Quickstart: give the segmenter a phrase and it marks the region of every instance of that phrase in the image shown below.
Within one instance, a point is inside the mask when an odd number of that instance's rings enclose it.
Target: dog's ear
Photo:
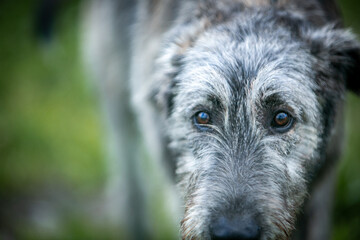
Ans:
[[[198,19],[196,24],[186,24],[177,28],[175,32],[170,32],[165,42],[160,55],[157,60],[155,78],[153,82],[154,84],[152,88],[151,98],[160,111],[167,115],[167,116],[171,114],[174,102],[174,98],[176,94],[176,87],[181,80],[177,77],[181,71],[184,64],[184,59],[188,51],[200,35],[204,32],[208,25],[208,19]]]
[[[184,34],[181,38],[177,34],[171,35],[164,44],[162,51],[156,62],[155,71],[151,95],[151,98],[157,108],[161,112],[166,116],[169,116],[173,110],[174,100],[176,93],[176,89],[177,85],[180,80],[178,76],[181,71],[186,53],[192,46],[194,40],[191,35]],[[181,29],[186,33],[185,30]]]
[[[360,45],[356,38],[357,37],[348,30],[338,29],[333,26],[325,26],[324,28],[306,32],[307,40],[310,44],[311,52],[323,62],[327,63],[325,68],[319,64],[319,68],[323,71],[323,75],[331,77],[338,81],[344,81],[347,89],[360,95]]]
[[[183,54],[177,53],[171,50],[167,49],[167,53],[160,57],[157,62],[157,69],[155,75],[154,74],[155,80],[153,81],[154,85],[152,87],[151,98],[157,108],[161,112],[166,116],[170,115],[172,111],[174,102],[175,92],[176,85],[178,81],[177,76],[179,74],[182,64]]]

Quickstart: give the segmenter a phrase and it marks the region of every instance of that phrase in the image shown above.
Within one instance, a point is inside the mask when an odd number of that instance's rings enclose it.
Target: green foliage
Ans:
[[[78,239],[90,239],[86,235],[94,235],[96,232],[80,213],[70,213],[73,209],[82,204],[78,199],[84,200],[101,194],[105,176],[104,153],[102,147],[103,138],[96,96],[89,83],[85,79],[79,52],[79,26],[78,17],[79,5],[78,1],[68,1],[59,12],[55,35],[52,42],[42,42],[35,38],[33,25],[35,12],[38,1],[1,1],[0,6],[0,70],[1,74],[0,83],[0,239],[8,234],[16,236],[20,239],[64,239],[63,234],[71,236],[85,236]],[[61,228],[61,232],[52,225],[49,231],[38,231],[26,219],[40,218],[40,225],[51,224],[51,218]],[[33,216],[31,204],[42,203],[44,200],[50,211],[45,211],[46,217]],[[106,236],[101,229],[97,229],[102,236]],[[49,216],[53,213],[54,217]]]
[[[0,27],[0,31],[3,35],[0,49],[2,58],[1,67],[0,97],[1,101],[0,116],[0,154],[2,158],[0,172],[0,187],[1,191],[22,190],[43,184],[51,181],[62,181],[71,185],[87,183],[91,184],[101,182],[104,176],[102,159],[103,155],[100,143],[102,138],[96,102],[93,93],[84,79],[78,47],[78,25],[76,4],[67,7],[67,11],[62,12],[60,20],[56,26],[57,30],[57,37],[54,42],[42,46],[33,36],[33,8],[13,3],[2,8],[7,20]]]

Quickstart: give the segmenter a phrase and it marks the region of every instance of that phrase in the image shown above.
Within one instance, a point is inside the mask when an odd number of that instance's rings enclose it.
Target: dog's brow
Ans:
[[[260,75],[254,82],[250,83],[249,89],[250,93],[249,96],[249,100],[254,107],[263,109],[268,111],[269,110],[275,111],[280,110],[287,110],[291,112],[293,116],[302,121],[309,118],[306,113],[310,111],[311,112],[316,112],[316,107],[314,103],[316,102],[316,96],[314,92],[307,86],[293,79],[289,79],[281,78],[277,80],[271,79],[273,80],[265,79]]]

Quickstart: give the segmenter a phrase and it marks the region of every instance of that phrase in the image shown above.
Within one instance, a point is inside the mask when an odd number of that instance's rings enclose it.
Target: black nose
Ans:
[[[210,226],[211,239],[218,240],[258,240],[260,237],[260,229],[256,222],[253,218],[247,217],[237,216],[229,218],[223,216],[214,220]]]

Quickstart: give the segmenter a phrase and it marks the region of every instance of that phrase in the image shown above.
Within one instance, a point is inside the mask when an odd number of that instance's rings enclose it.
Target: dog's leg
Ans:
[[[160,238],[178,238],[178,231],[180,219],[179,202],[176,190],[174,178],[175,172],[175,162],[170,155],[168,149],[168,142],[165,134],[166,130],[165,117],[163,112],[159,111],[153,99],[154,83],[156,72],[155,63],[162,46],[163,35],[167,30],[176,15],[173,11],[175,11],[177,2],[170,0],[163,0],[153,1],[140,1],[136,13],[136,23],[133,30],[132,54],[130,80],[131,84],[130,86],[132,99],[132,105],[136,114],[137,122],[140,130],[143,147],[147,155],[143,157],[143,164],[148,166],[138,168],[144,173],[143,178],[149,197],[149,203],[165,213],[163,217],[167,225],[166,227],[162,226],[158,233]],[[152,216],[153,210],[150,206],[147,210],[147,215]]]
[[[178,223],[177,214],[169,210],[169,203],[174,210],[174,202],[170,200],[174,194],[175,189],[165,172],[164,162],[158,160],[166,158],[165,143],[162,134],[164,127],[158,114],[150,102],[147,94],[151,87],[151,73],[160,41],[160,32],[156,30],[158,24],[164,21],[163,15],[169,13],[168,9],[158,10],[156,6],[169,6],[159,0],[157,5],[144,1],[130,1],[118,0],[93,0],[86,10],[85,25],[85,35],[83,41],[85,45],[85,56],[93,73],[100,92],[101,101],[104,112],[109,139],[107,144],[110,148],[107,197],[107,211],[113,223],[119,223],[122,231],[126,233],[122,239],[149,239],[162,237],[171,238],[177,235]],[[152,9],[153,13],[147,12],[147,6]],[[151,28],[147,29],[149,23]]]
[[[139,154],[139,135],[137,130],[135,117],[131,107],[128,81],[129,77],[130,41],[130,27],[134,20],[134,1],[113,1],[109,0],[99,1],[94,0],[87,4],[85,11],[84,32],[83,42],[85,47],[84,52],[86,61],[95,79],[95,84],[99,92],[103,113],[106,125],[108,138],[107,145],[109,149],[108,165],[108,182],[106,192],[107,199],[105,209],[110,220],[121,232],[121,236],[127,239],[144,239],[147,231],[143,220],[144,204],[143,190],[139,181],[137,169]]]

